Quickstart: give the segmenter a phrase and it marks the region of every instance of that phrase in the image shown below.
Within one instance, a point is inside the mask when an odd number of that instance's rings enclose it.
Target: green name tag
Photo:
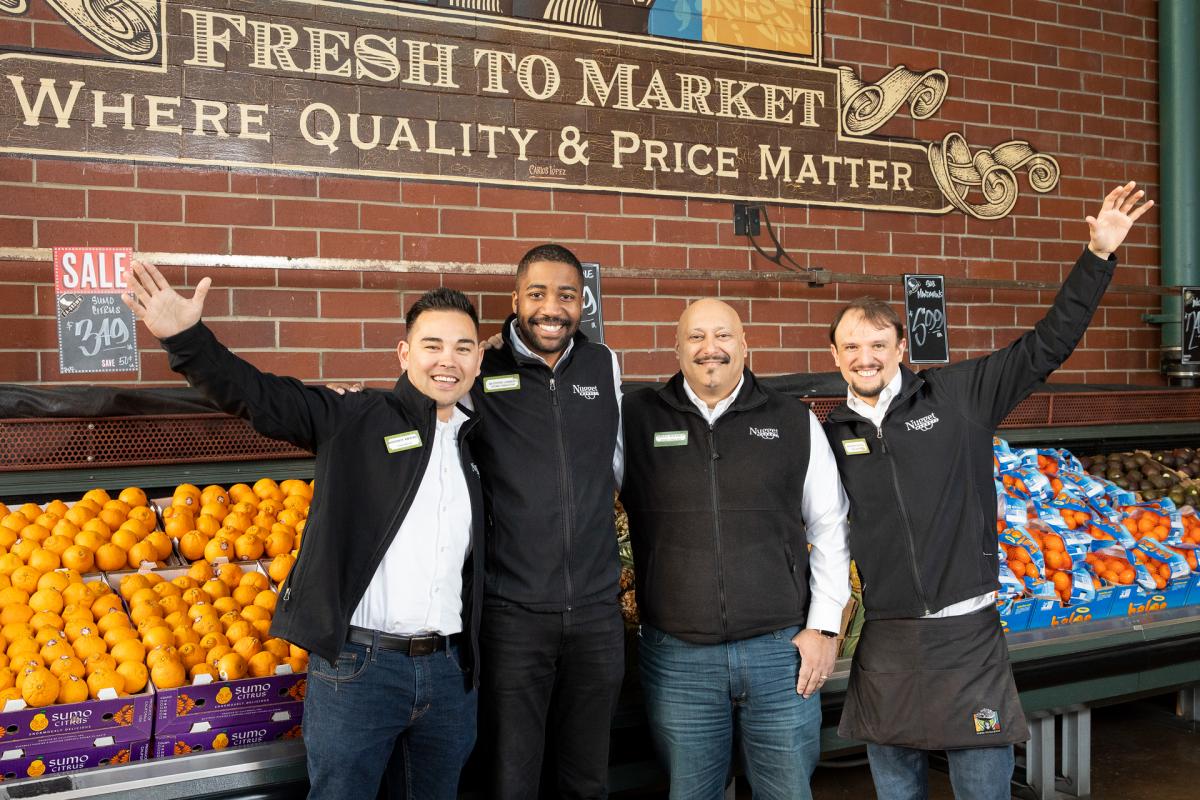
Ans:
[[[842,444],[846,455],[855,455],[868,454],[870,451],[867,441],[862,437],[857,439],[843,440]]]
[[[520,378],[519,374],[493,376],[484,378],[483,385],[485,393],[489,393],[516,390],[520,390]]]
[[[688,442],[688,431],[684,430],[676,431],[656,432],[654,435],[654,447],[664,447],[685,446]]]
[[[395,434],[384,437],[384,442],[389,453],[395,453],[413,449],[420,447],[422,443],[420,435],[418,431],[414,430],[408,432]]]

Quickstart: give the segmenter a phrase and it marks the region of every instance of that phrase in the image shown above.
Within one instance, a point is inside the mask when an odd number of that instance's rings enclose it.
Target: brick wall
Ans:
[[[733,235],[731,203],[577,192],[134,165],[0,157],[0,248],[42,248],[60,245],[132,246],[139,251],[511,264],[530,246],[552,238],[571,246],[583,260],[639,271],[641,277],[604,278],[606,334],[630,378],[659,378],[674,372],[674,321],[690,299],[718,294],[736,306],[747,324],[752,368],[761,374],[832,370],[825,330],[839,302],[888,288],[855,282],[812,288],[801,282],[756,279],[756,272],[776,269]],[[799,265],[867,275],[931,272],[971,279],[1059,281],[1087,238],[1084,219],[1111,186],[1132,178],[1156,196],[1158,173],[1156,10],[1153,0],[927,0],[825,0],[825,63],[851,65],[864,80],[875,81],[900,63],[912,69],[943,68],[952,79],[946,102],[932,119],[917,122],[902,113],[877,134],[933,141],[957,130],[974,146],[993,146],[1017,137],[1056,157],[1063,173],[1055,191],[1036,196],[1021,176],[1022,195],[1010,217],[986,223],[957,214],[927,215],[772,206],[770,216]],[[207,274],[215,280],[206,315],[223,340],[260,367],[310,380],[394,379],[401,310],[420,292],[440,283],[467,291],[481,309],[486,334],[495,331],[510,308],[508,276],[235,268],[169,268],[170,280],[191,284]],[[58,374],[50,263],[0,259],[0,381],[48,384],[107,381],[103,376],[66,377]],[[1055,377],[1061,382],[1158,383],[1158,330],[1141,319],[1159,308],[1156,294],[1110,292],[1078,351]],[[974,356],[1004,344],[1038,319],[1052,294],[1037,290],[959,288],[948,291],[952,359]],[[1116,282],[1130,287],[1158,284],[1158,217],[1153,212],[1130,234]],[[179,384],[144,328],[140,384]],[[4,42],[43,47],[33,24],[0,20]],[[655,270],[744,270],[740,280],[687,279]]]

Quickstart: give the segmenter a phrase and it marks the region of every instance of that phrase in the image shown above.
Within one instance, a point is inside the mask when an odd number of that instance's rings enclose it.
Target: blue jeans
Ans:
[[[303,722],[311,800],[349,800],[353,798],[375,798],[386,770],[390,796],[420,800],[455,799],[460,774],[475,741],[477,692],[468,689],[456,646],[429,655],[411,657],[403,653],[347,642],[334,665],[315,654],[311,655]]]
[[[690,644],[643,623],[639,635],[639,659],[647,713],[654,743],[670,777],[670,797],[682,800],[721,799],[730,770],[736,730],[745,773],[756,800],[809,800],[811,775],[819,757],[821,712],[819,692],[806,700],[795,691],[800,655],[790,639],[801,630],[797,626],[744,640],[714,645]]]
[[[1012,745],[1007,746],[946,750],[951,782],[956,800],[1009,800],[1014,766],[1014,751]],[[923,800],[928,797],[928,751],[902,747],[868,744],[868,757],[878,800]]]

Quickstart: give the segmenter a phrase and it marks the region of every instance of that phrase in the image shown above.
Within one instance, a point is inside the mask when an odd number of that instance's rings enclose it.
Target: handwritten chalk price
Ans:
[[[909,344],[909,358],[911,363],[947,363],[949,359],[946,310],[945,304],[944,275],[905,275],[903,283]]]
[[[1181,295],[1181,364],[1200,363],[1200,287],[1182,287]]]

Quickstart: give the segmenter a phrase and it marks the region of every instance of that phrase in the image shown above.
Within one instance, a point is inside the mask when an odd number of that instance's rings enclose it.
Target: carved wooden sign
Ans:
[[[395,178],[416,177],[488,183],[943,213],[956,209],[987,219],[1006,215],[1017,201],[1020,170],[1035,191],[1047,192],[1058,183],[1058,163],[1021,141],[975,151],[953,130],[939,143],[896,141],[870,135],[900,111],[928,119],[948,94],[949,76],[937,69],[918,74],[900,65],[876,83],[863,83],[850,68],[822,64],[820,2],[695,0],[441,0],[437,3],[305,0],[0,0],[0,14],[13,17],[0,31],[0,153],[229,166]]]

